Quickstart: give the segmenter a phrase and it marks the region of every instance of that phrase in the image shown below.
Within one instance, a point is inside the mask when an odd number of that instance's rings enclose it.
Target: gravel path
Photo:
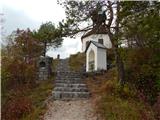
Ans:
[[[98,120],[98,119],[95,113],[94,114],[94,110],[91,100],[80,100],[76,101],[57,101],[49,102],[48,105],[48,110],[45,114],[44,116],[44,120]]]

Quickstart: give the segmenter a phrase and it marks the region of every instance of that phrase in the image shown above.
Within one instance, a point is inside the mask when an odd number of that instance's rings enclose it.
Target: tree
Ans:
[[[121,18],[121,23],[122,27],[121,32],[126,39],[127,39],[129,44],[135,44],[133,45],[137,47],[141,47],[158,48],[159,45],[160,47],[160,41],[159,43],[160,37],[160,25],[159,27],[160,15],[159,11],[160,9],[160,3],[156,2],[157,1],[152,2],[146,1],[138,1],[136,2],[130,1],[126,2],[123,2],[121,3],[122,9],[120,14]]]
[[[33,34],[34,37],[38,39],[39,39],[43,46],[43,56],[47,55],[46,54],[46,52],[49,46],[51,46],[55,48],[59,47],[62,43],[63,40],[61,35],[62,31],[60,27],[58,27],[56,28],[54,24],[52,22],[48,22],[43,24],[42,24],[38,30],[39,31],[34,31]]]
[[[103,24],[108,32],[108,34],[112,44],[117,66],[118,74],[120,83],[124,85],[125,79],[125,75],[124,64],[122,58],[120,54],[119,45],[123,40],[124,39],[128,41],[129,42],[135,42],[133,40],[129,41],[129,40],[134,38],[135,37],[140,36],[138,37],[140,38],[136,39],[137,43],[142,45],[144,41],[147,45],[154,45],[150,43],[158,43],[159,45],[158,39],[159,41],[159,27],[154,26],[159,23],[159,3],[157,5],[157,2],[152,2],[152,4],[148,1],[140,1],[135,2],[125,1],[117,1],[101,0],[97,2],[95,1],[66,1],[60,0],[62,1],[58,1],[58,3],[64,6],[67,17],[67,18],[66,22],[62,22],[61,25],[64,29],[64,31],[69,31],[67,36],[74,35],[80,32],[85,32],[95,27],[99,28],[98,27]],[[97,14],[100,14],[102,8],[103,10],[102,17],[101,17]],[[155,24],[150,24],[149,21],[152,22],[153,19],[154,23]],[[151,29],[152,32],[150,32],[150,27],[154,29]],[[107,15],[104,18],[103,15]],[[88,23],[89,24],[84,24],[84,23]],[[158,19],[154,19],[154,18],[158,18]],[[156,41],[158,42],[153,42]]]
[[[127,1],[129,2],[125,2],[121,3],[121,12],[120,16],[124,19],[119,20],[121,21],[121,25],[122,27],[120,31],[123,36],[127,41],[129,44],[129,49],[125,50],[124,51],[125,56],[123,56],[125,64],[126,80],[128,82],[136,87],[139,92],[145,96],[145,101],[147,101],[151,104],[155,103],[155,102],[160,91],[160,59],[160,54],[159,56],[160,48],[160,27],[159,23],[160,19],[160,3],[155,1],[154,2],[144,1],[139,1],[135,2],[131,1]]]
[[[31,84],[29,83],[33,83],[35,78],[36,78],[36,72],[35,65],[37,57],[39,57],[40,54],[42,50],[42,48],[39,41],[37,39],[33,38],[32,33],[29,29],[25,30],[20,30],[18,28],[16,32],[15,30],[9,38],[8,36],[8,42],[6,46],[3,46],[2,51],[2,64],[3,62],[2,69],[2,83],[7,84],[4,82],[8,81],[7,82],[11,88],[17,86],[15,85],[20,85],[26,83]],[[11,84],[12,86],[12,87],[10,86]],[[12,84],[13,83],[15,84]]]
[[[70,30],[68,35],[73,35],[79,32],[84,32],[94,28],[94,27],[98,27],[97,28],[101,25],[104,24],[110,38],[113,48],[115,55],[118,71],[119,80],[121,84],[123,84],[125,80],[124,68],[123,62],[120,56],[118,49],[118,40],[120,39],[119,34],[120,20],[119,22],[120,3],[117,1],[112,1],[114,2],[104,0],[96,2],[97,1],[57,1],[64,6],[66,11],[67,19],[65,23],[60,23],[63,25],[61,26],[65,28],[66,31]],[[103,7],[105,9],[102,15],[102,16],[102,17],[98,15],[99,19],[96,19],[98,14]],[[84,26],[84,22],[86,22],[89,24],[86,26]],[[91,20],[92,17],[93,23]],[[105,15],[107,16],[103,17]]]
[[[1,60],[1,73],[2,93],[2,106],[3,110],[2,113],[2,119],[16,119],[14,120],[21,119],[25,115],[31,112],[32,108],[32,103],[30,98],[26,96],[26,94],[29,90],[31,88],[35,87],[36,83],[37,75],[37,70],[36,65],[37,61],[37,57],[39,57],[42,50],[42,47],[38,39],[33,38],[32,32],[29,29],[25,30],[19,30],[19,29],[15,31],[7,38],[6,43],[1,49],[2,53]],[[10,113],[12,114],[7,114]]]
[[[42,47],[39,41],[33,37],[33,33],[29,30],[31,29],[24,30],[20,30],[18,29],[15,34],[15,38],[13,47],[15,50],[17,57],[24,59],[25,62],[29,62],[31,59],[39,57],[42,51]]]

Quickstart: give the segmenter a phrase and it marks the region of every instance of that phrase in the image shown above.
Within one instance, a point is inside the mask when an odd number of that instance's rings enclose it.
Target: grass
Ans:
[[[85,53],[82,53],[78,52],[78,53],[70,56],[69,61],[70,69],[73,71],[79,71],[85,63],[85,57],[86,59]]]
[[[43,115],[46,111],[46,104],[45,106],[44,101],[50,96],[51,96],[52,91],[53,89],[53,85],[54,75],[52,75],[52,77],[48,80],[39,82],[37,87],[36,87],[30,91],[28,92],[27,92],[26,96],[28,96],[31,100],[33,105],[33,109],[31,113],[25,116],[24,116],[22,120],[39,120],[42,115],[43,117]],[[53,61],[52,68],[54,72],[59,61],[57,60],[59,59],[54,59]]]
[[[53,59],[52,67],[53,71],[55,71],[57,64],[58,66],[59,60],[57,59]]]
[[[3,107],[2,116],[3,114],[2,119],[11,119],[30,120],[37,120],[41,119],[41,118],[46,111],[47,106],[46,106],[45,102],[51,95],[53,88],[53,81],[55,76],[52,74],[51,78],[47,80],[41,81],[37,81],[37,83],[36,84],[34,79],[33,82],[34,80],[33,84],[27,84],[17,85],[14,89],[14,87],[11,89],[4,92],[3,93],[2,99],[3,97],[2,105]],[[53,61],[53,69],[55,69],[57,64],[58,64],[58,60],[57,59]]]
[[[134,88],[130,88],[129,85],[125,85],[124,89],[123,87],[122,89],[119,84],[116,80],[116,73],[114,68],[103,75],[95,76],[88,77],[86,80],[89,88],[92,94],[92,97],[94,102],[96,106],[96,112],[101,114],[104,119],[107,120],[154,120],[154,114],[150,106],[137,99],[136,95],[136,91]]]
[[[38,86],[27,92],[26,95],[28,97],[31,99],[33,105],[33,109],[30,114],[29,114],[25,116],[24,116],[22,120],[38,120],[40,119],[40,115],[41,116],[45,113],[46,109],[46,107],[44,103],[44,102],[51,94],[51,92],[53,88],[53,81],[49,80],[45,80],[47,81],[43,81],[38,84]]]
[[[122,88],[119,84],[117,80],[117,75],[115,67],[106,73],[102,75],[90,75],[87,79],[86,77],[86,81],[90,90],[92,94],[92,99],[95,105],[95,109],[97,113],[102,115],[101,116],[106,120],[154,120],[154,114],[151,107],[148,104],[144,103],[137,98],[137,93],[135,89],[130,86],[132,85],[126,85]],[[74,71],[79,71],[84,64],[85,64],[85,54],[80,53],[76,53],[78,54],[71,55],[69,61],[70,69]],[[112,60],[113,62],[112,54],[110,60]]]
[[[119,97],[117,97],[110,95],[105,95],[101,100],[101,101],[100,105],[99,105],[103,112],[103,116],[104,116],[106,120],[140,120],[145,119],[150,120],[154,119],[153,114],[153,112],[148,108],[146,109],[145,105],[143,103],[130,99],[123,99]]]

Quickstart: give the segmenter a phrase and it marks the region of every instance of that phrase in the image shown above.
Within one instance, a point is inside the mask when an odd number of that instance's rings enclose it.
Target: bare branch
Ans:
[[[110,13],[110,18],[108,23],[108,27],[110,27],[112,23],[113,19],[113,10],[112,5],[110,1],[108,1],[108,6]]]

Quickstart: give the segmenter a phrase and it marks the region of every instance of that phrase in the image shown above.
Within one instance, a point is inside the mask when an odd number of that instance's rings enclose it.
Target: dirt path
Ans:
[[[94,112],[94,110],[91,100],[79,100],[77,101],[57,101],[49,102],[48,105],[48,110],[44,116],[44,120],[101,120],[99,119],[98,118]]]

